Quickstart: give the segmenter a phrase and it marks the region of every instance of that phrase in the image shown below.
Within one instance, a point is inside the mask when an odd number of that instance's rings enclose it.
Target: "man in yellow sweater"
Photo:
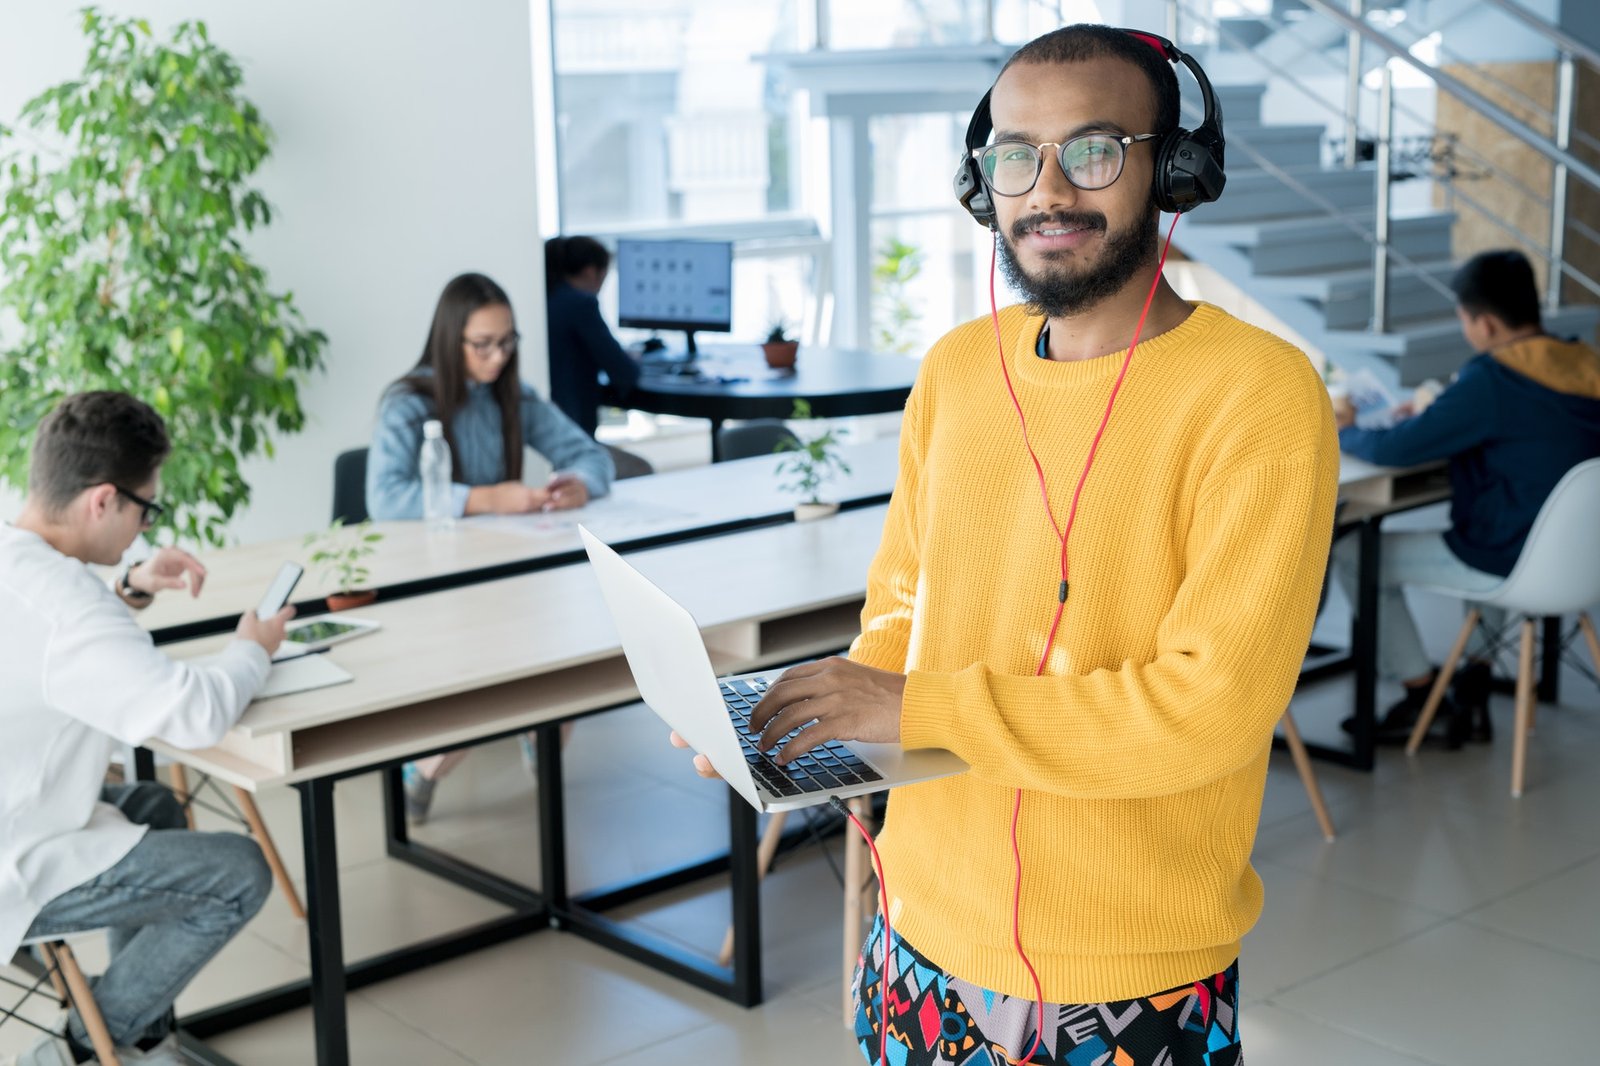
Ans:
[[[1021,1059],[1071,1066],[1226,1066],[1239,1062],[1237,960],[1241,937],[1260,915],[1263,885],[1250,866],[1274,725],[1286,709],[1308,641],[1328,553],[1339,458],[1328,396],[1310,362],[1295,348],[1208,305],[1189,305],[1158,279],[1158,214],[1152,194],[1159,136],[1178,125],[1174,68],[1147,38],[1104,27],[1074,26],[1041,37],[1016,52],[992,90],[992,122],[1007,161],[1036,167],[1030,188],[1000,189],[983,159],[1005,271],[1029,304],[1000,311],[997,330],[1018,405],[1013,406],[989,317],[956,328],[930,350],[904,413],[899,474],[851,656],[792,669],[774,684],[754,716],[773,740],[804,724],[785,756],[835,737],[950,749],[971,764],[970,773],[894,791],[880,840],[895,945],[891,987],[884,993],[881,923],[863,948],[857,1028],[864,1056],[876,1063],[885,1000],[893,1063],[985,1064]],[[1151,287],[1149,314],[1076,508],[1068,539],[1071,587],[1062,589],[1062,544],[1053,528],[1074,513],[1073,496]],[[1018,938],[1040,986],[1013,941],[1013,812],[1021,863]],[[1019,426],[1019,406],[1047,487],[1051,518]]]

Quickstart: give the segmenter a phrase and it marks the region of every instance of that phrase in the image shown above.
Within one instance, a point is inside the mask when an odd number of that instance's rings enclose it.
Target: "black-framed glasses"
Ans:
[[[520,336],[520,332],[514,331],[507,336],[492,340],[476,340],[464,338],[464,342],[474,355],[480,358],[486,357],[493,351],[497,349],[509,358],[517,353]]]
[[[165,506],[157,501],[146,499],[120,486],[114,485],[116,492],[121,496],[141,507],[141,526],[148,529],[165,514],[166,510]]]
[[[1119,135],[1108,133],[1092,133],[1073,138],[1064,143],[1047,142],[1037,145],[1015,140],[1002,140],[972,151],[987,184],[994,193],[1006,196],[1020,196],[1032,191],[1042,171],[1045,148],[1055,148],[1057,163],[1071,185],[1081,190],[1092,191],[1107,188],[1118,179],[1124,167],[1127,146],[1159,138],[1161,134]]]

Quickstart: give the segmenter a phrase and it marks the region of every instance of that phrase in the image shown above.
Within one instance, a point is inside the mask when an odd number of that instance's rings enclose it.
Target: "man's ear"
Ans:
[[[86,516],[92,520],[99,519],[107,511],[117,506],[118,497],[116,488],[108,482],[85,489],[81,497],[87,508]]]

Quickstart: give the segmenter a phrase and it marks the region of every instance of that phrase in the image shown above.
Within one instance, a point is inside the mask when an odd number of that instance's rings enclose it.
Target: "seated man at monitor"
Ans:
[[[68,397],[40,423],[33,446],[27,498],[18,519],[0,532],[0,731],[0,960],[10,960],[21,940],[108,928],[111,962],[93,992],[122,1062],[176,1064],[184,1061],[173,1032],[173,1001],[194,976],[260,908],[271,886],[270,872],[256,843],[241,834],[189,832],[181,805],[159,784],[105,784],[110,757],[117,748],[158,739],[181,749],[216,745],[263,685],[292,607],[263,622],[247,611],[229,645],[203,665],[174,661],[159,650],[131,615],[165,588],[199,592],[206,572],[192,556],[171,546],[119,574],[109,588],[85,564],[117,565],[134,540],[159,517],[158,470],[170,448],[163,421],[148,405],[124,393],[93,392]],[[17,1059],[19,1066],[67,1066],[93,1058],[83,1021],[73,1010],[63,1036],[46,1036]]]
[[[1401,467],[1448,459],[1452,497],[1447,531],[1387,531],[1382,540],[1378,629],[1380,674],[1405,685],[1405,697],[1390,707],[1379,725],[1379,739],[1402,743],[1407,737],[1437,676],[1403,596],[1405,584],[1449,585],[1470,592],[1488,592],[1511,573],[1538,512],[1556,484],[1573,465],[1600,455],[1600,355],[1588,345],[1551,336],[1544,331],[1533,269],[1520,251],[1490,251],[1469,259],[1452,280],[1463,335],[1478,353],[1463,366],[1453,383],[1420,413],[1386,429],[1357,429],[1353,407],[1335,409],[1343,452],[1381,465]],[[1455,676],[1453,702],[1442,713],[1452,746],[1467,737],[1486,741],[1493,737],[1487,711],[1490,664],[1477,658]],[[1355,538],[1344,538],[1335,546],[1335,573],[1355,603],[1357,566]],[[1486,612],[1492,630],[1500,612]]]

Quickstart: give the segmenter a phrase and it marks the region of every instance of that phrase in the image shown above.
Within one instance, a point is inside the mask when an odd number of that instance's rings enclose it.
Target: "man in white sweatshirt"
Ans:
[[[94,392],[70,396],[40,423],[33,446],[27,500],[16,522],[0,526],[0,958],[9,960],[23,938],[106,927],[110,930],[111,964],[95,984],[95,996],[123,1063],[183,1062],[173,1030],[173,1002],[186,984],[258,910],[270,889],[270,874],[256,843],[241,834],[189,832],[173,795],[154,784],[106,785],[105,776],[114,749],[158,739],[179,748],[211,747],[235,723],[265,680],[292,608],[262,622],[247,611],[226,651],[202,664],[177,662],[159,651],[131,614],[165,588],[199,593],[206,571],[189,553],[169,547],[119,574],[110,588],[84,564],[117,565],[135,538],[159,516],[157,473],[170,448],[163,421],[151,407],[123,393]],[[68,1066],[93,1059],[81,1020],[73,1012],[64,1037],[46,1037],[17,1060],[27,1066]]]

